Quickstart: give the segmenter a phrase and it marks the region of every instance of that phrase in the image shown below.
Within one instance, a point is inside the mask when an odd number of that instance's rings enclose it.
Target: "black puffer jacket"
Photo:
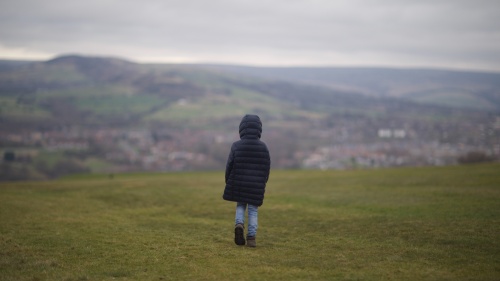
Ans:
[[[262,206],[263,202],[266,184],[268,180],[270,171],[270,155],[266,144],[260,140],[262,129],[262,124],[260,118],[256,115],[245,115],[242,120],[239,127],[240,140],[233,143],[231,149],[226,166],[225,180],[226,184],[223,196],[224,200],[246,203],[258,206]]]

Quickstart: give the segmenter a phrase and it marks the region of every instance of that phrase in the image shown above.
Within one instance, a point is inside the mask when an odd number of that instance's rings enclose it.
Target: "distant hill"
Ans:
[[[214,65],[213,68],[262,78],[307,83],[312,85],[323,86],[332,89],[354,92],[376,97],[396,97],[427,104],[439,105],[457,108],[467,108],[485,110],[500,110],[500,73],[489,73],[426,69],[400,69],[378,68],[358,68],[346,67],[342,68],[314,67],[255,67]]]
[[[184,126],[201,125],[209,118],[221,119],[238,116],[247,112],[255,111],[273,119],[282,119],[286,117],[323,116],[337,112],[348,112],[360,114],[403,111],[407,113],[439,115],[448,108],[457,108],[496,111],[500,110],[500,74],[486,73],[473,73],[427,70],[366,69],[344,68],[267,68],[224,66],[156,64],[139,64],[115,58],[72,56],[59,57],[49,61],[26,63],[0,61],[0,92],[5,103],[12,102],[24,106],[23,110],[4,109],[2,115],[10,120],[57,123],[104,124],[124,125],[163,122],[182,122]]]
[[[212,65],[166,64],[140,64],[117,58],[69,55],[42,62],[0,61],[0,151],[10,158],[15,151],[25,163],[19,175],[32,173],[37,178],[81,171],[155,170],[211,169],[224,167],[228,143],[238,138],[237,125],[245,113],[258,113],[265,122],[263,136],[272,151],[273,167],[334,167],[408,165],[456,163],[458,157],[470,151],[480,151],[486,160],[500,153],[494,144],[500,142],[500,75],[493,73],[476,73],[430,70],[332,68],[270,68]],[[448,152],[438,155],[436,150],[447,144]]]
[[[5,103],[14,102],[21,107],[17,109],[4,109],[3,117],[12,122],[36,123],[42,121],[46,124],[72,124],[76,123],[91,125],[125,125],[150,123],[167,121],[172,123],[181,122],[183,126],[200,125],[208,119],[218,119],[242,115],[246,112],[256,111],[269,117],[281,118],[307,116],[313,114],[326,114],[335,109],[365,110],[380,104],[379,100],[350,92],[330,89],[309,84],[292,83],[288,81],[270,80],[255,78],[230,71],[221,71],[195,65],[154,65],[138,64],[114,58],[72,56],[59,57],[49,61],[18,64],[3,62],[4,67],[0,67],[0,90]]]

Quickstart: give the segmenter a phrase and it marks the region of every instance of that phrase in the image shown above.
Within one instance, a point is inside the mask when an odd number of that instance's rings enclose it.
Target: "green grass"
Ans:
[[[428,92],[421,93],[417,96],[413,97],[412,100],[418,102],[428,104],[440,105],[449,107],[454,108],[464,108],[482,110],[493,110],[497,107],[492,103],[466,90],[459,90],[453,89],[449,90],[445,89],[444,90],[426,91]]]
[[[96,173],[110,171],[113,169],[113,164],[101,159],[94,157],[88,157],[84,162],[86,167],[89,167],[90,171],[94,173]]]
[[[27,120],[38,119],[47,119],[52,115],[48,111],[43,109],[35,104],[24,104],[16,102],[18,99],[14,97],[0,96],[0,117],[7,119],[22,119]]]
[[[77,105],[79,109],[90,111],[99,116],[123,114],[134,114],[147,112],[155,106],[166,102],[166,100],[157,97],[145,96],[113,96],[109,95],[104,97],[98,96],[90,96],[79,98]]]
[[[259,212],[258,246],[254,249],[236,246],[233,241],[234,204],[222,200],[223,172],[152,174],[127,174],[82,176],[44,182],[5,183],[0,185],[0,275],[2,280],[342,280],[499,280],[500,273],[500,164],[428,168],[346,171],[272,171],[264,203]]]
[[[91,112],[99,117],[111,115],[118,115],[144,113],[149,111],[156,106],[166,103],[168,99],[135,93],[133,88],[129,87],[124,87],[109,85],[99,85],[95,86],[44,92],[38,95],[41,101],[53,98],[71,98],[76,107],[83,111]]]
[[[205,127],[209,123],[215,124],[214,119],[222,119],[230,117],[236,117],[241,118],[244,114],[251,113],[264,113],[269,116],[279,119],[286,117],[300,117],[315,118],[324,117],[324,114],[307,112],[303,110],[297,109],[274,98],[265,96],[264,94],[236,87],[230,87],[230,94],[217,93],[217,89],[194,102],[189,101],[185,104],[179,103],[174,103],[147,116],[145,120],[160,121],[172,121],[182,123],[185,127],[187,123],[193,127]]]

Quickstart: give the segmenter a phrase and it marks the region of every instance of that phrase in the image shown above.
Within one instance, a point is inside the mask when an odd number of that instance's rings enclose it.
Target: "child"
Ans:
[[[266,144],[260,140],[262,129],[262,124],[258,115],[245,115],[242,120],[239,127],[240,140],[233,143],[231,149],[226,166],[225,179],[225,187],[223,198],[225,200],[237,202],[236,206],[235,227],[235,243],[238,245],[245,245],[244,228],[245,211],[248,206],[248,223],[247,246],[252,247],[256,247],[256,236],[258,224],[258,207],[263,204],[265,189],[269,177],[270,169],[270,155]]]

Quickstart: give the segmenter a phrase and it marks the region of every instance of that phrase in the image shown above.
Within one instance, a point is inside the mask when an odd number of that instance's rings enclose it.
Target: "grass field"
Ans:
[[[0,280],[500,280],[500,164],[489,165],[348,171],[272,171],[264,205],[260,208],[257,248],[235,246],[233,239],[234,204],[222,200],[223,172],[192,173],[101,175],[76,177],[44,182],[4,183],[0,185]]]

